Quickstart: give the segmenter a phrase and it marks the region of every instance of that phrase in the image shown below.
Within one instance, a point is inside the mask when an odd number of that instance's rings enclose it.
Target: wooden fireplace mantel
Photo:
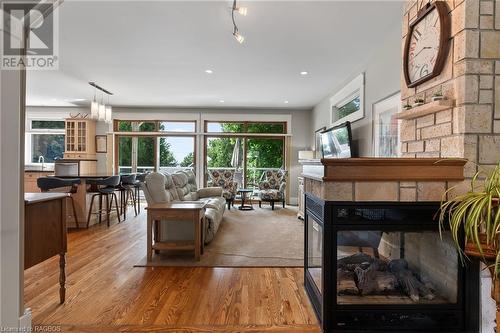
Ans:
[[[319,160],[300,161],[303,167],[303,176],[326,182],[333,181],[337,182],[340,181],[460,181],[464,179],[464,166],[467,161],[465,159],[453,158],[355,158],[335,159],[328,158]]]

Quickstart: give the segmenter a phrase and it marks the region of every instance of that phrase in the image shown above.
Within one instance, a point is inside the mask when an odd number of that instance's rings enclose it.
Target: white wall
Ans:
[[[329,103],[329,99],[333,95],[360,73],[365,71],[365,93],[364,108],[365,114],[364,118],[351,124],[352,128],[353,146],[357,148],[359,156],[371,156],[373,148],[372,145],[372,104],[400,90],[401,64],[402,60],[401,51],[401,38],[402,32],[401,21],[397,21],[378,49],[373,52],[369,60],[364,64],[353,70],[351,76],[341,85],[334,88],[329,96],[327,96],[314,107],[312,116],[310,133],[314,133],[315,130],[324,126],[330,126]],[[312,134],[309,138],[312,147],[314,139]]]
[[[136,108],[116,107],[112,110],[114,119],[154,119],[158,120],[167,119],[198,120],[208,118],[216,118],[220,116],[219,120],[245,120],[268,121],[273,120],[288,121],[292,124],[288,130],[292,136],[291,140],[292,144],[291,150],[290,185],[290,197],[292,204],[297,202],[298,185],[297,178],[301,172],[301,168],[298,162],[298,150],[310,149],[309,148],[311,110],[275,109],[200,109],[196,108],[192,109],[176,108]],[[32,107],[27,108],[28,116],[35,114],[49,114],[60,113],[62,118],[68,117],[71,112],[73,114],[89,112],[87,108],[45,107]],[[97,154],[98,164],[98,172],[102,173],[106,173],[106,154]],[[96,134],[104,134],[111,129],[104,122],[98,122],[96,129]]]

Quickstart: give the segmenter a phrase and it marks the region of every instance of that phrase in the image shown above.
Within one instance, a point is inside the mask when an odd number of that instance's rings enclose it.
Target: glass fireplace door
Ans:
[[[449,232],[443,232],[442,238],[438,231],[408,231],[345,230],[337,232],[337,305],[362,305],[373,304],[382,305],[455,304],[457,300],[458,287],[457,280],[460,262]]]
[[[317,290],[321,295],[322,291],[322,282],[323,270],[322,266],[323,258],[323,224],[312,215],[308,213],[307,228],[307,270]]]

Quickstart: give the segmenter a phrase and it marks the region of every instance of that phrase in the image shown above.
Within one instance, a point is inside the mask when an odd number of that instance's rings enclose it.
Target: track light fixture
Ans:
[[[235,12],[239,13],[240,15],[245,16],[247,15],[247,8],[245,7],[238,7],[237,5],[237,1],[235,0],[233,2],[232,13],[233,31],[233,35],[235,38],[240,44],[244,42],[245,39],[244,36],[239,33],[238,28],[235,21]]]

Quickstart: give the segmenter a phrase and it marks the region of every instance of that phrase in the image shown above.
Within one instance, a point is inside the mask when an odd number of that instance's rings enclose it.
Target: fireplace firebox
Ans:
[[[477,262],[467,262],[464,266],[447,230],[440,231],[434,217],[440,203],[358,202],[338,202],[324,201],[307,193],[305,203],[305,288],[324,332],[479,332],[479,268]]]

